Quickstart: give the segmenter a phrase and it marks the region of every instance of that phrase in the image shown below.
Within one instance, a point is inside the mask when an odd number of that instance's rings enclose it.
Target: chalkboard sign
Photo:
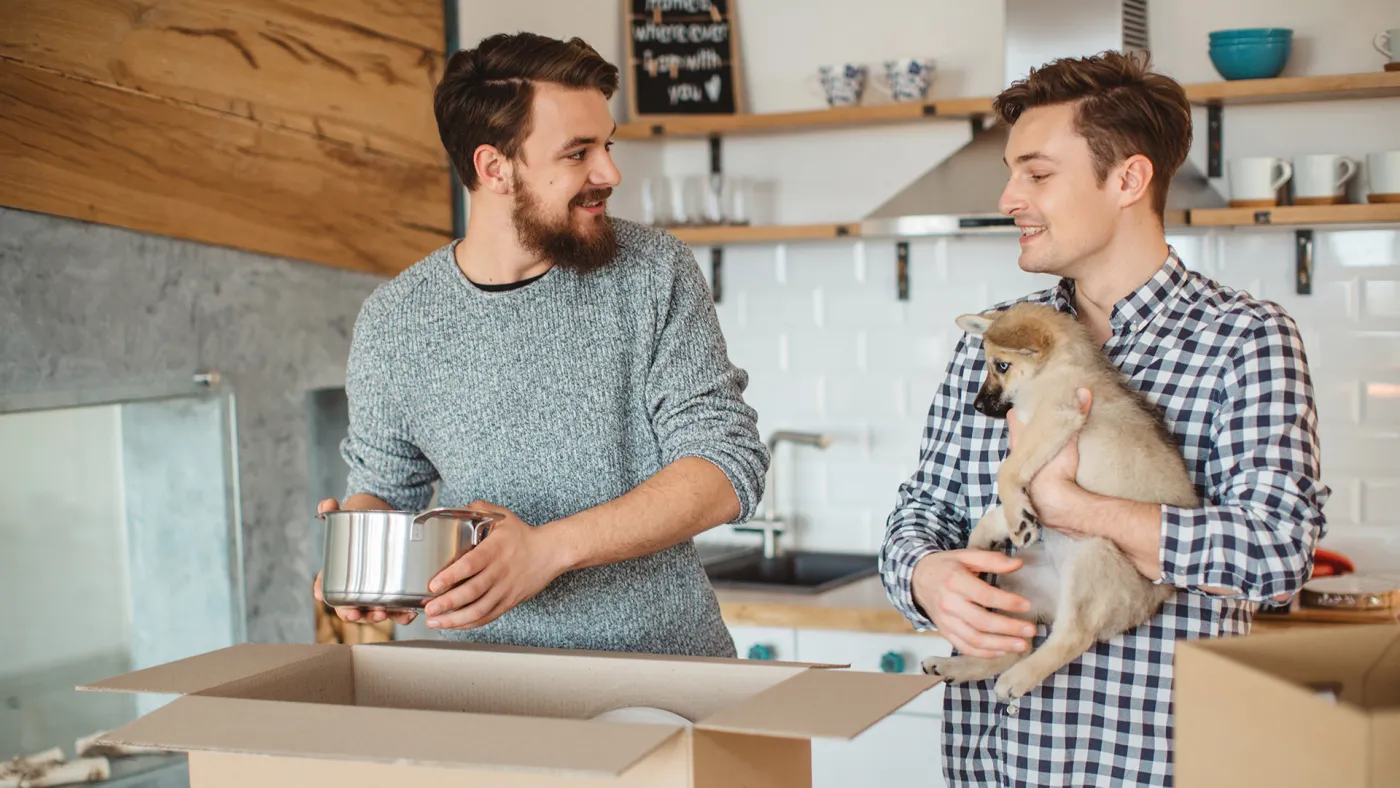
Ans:
[[[627,62],[630,79],[630,108],[633,116],[658,115],[731,114],[739,112],[742,104],[742,87],[740,83],[739,47],[734,0],[622,0],[627,24]]]

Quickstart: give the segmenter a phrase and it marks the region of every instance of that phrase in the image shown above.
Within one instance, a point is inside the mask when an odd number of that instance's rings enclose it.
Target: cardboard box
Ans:
[[[1389,624],[1317,626],[1303,630],[1178,643],[1175,667],[1175,773],[1177,786],[1326,786],[1330,788],[1400,786],[1400,627]]]
[[[383,644],[241,645],[93,683],[79,689],[177,694],[183,697],[103,737],[103,741],[188,751],[192,787],[335,785],[339,788],[382,788],[386,785],[443,786],[702,788],[725,786],[810,786],[810,738],[850,739],[938,682],[937,677],[846,671],[829,666],[535,649],[428,641]],[[691,725],[592,720],[603,711],[632,706],[660,707],[693,721]]]

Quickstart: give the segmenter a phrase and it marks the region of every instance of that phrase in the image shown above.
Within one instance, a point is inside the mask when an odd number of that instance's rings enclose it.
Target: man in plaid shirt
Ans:
[[[1191,113],[1182,88],[1136,59],[1111,52],[1097,57],[1055,61],[1005,90],[994,103],[998,114],[1012,129],[1005,156],[1010,174],[1000,205],[1022,227],[1020,268],[1061,276],[1059,286],[1026,297],[1077,316],[1134,386],[1161,408],[1202,498],[1203,508],[1189,509],[1109,498],[1087,492],[1074,483],[1078,459],[1073,442],[1034,478],[1028,492],[1042,526],[1111,539],[1146,577],[1179,590],[1150,622],[1094,647],[1012,704],[997,701],[991,680],[948,686],[945,703],[944,770],[950,785],[1168,785],[1172,778],[1173,656],[1177,639],[1246,634],[1258,604],[1290,598],[1310,575],[1314,547],[1326,530],[1322,509],[1330,491],[1321,483],[1312,388],[1298,327],[1278,305],[1253,299],[1188,271],[1166,243],[1162,222],[1168,184],[1191,146]],[[996,552],[965,549],[971,527],[996,501],[996,471],[1008,448],[1008,423],[979,414],[972,405],[985,376],[981,341],[964,335],[930,408],[918,470],[900,488],[881,552],[881,573],[889,598],[919,630],[938,629],[963,655],[990,656],[1040,645],[1047,630],[993,611],[1027,611],[1028,603],[981,578],[1017,570],[1020,560]]]

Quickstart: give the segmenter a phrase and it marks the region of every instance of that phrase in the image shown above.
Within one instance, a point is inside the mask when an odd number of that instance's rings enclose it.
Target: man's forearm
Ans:
[[[1161,534],[1161,509],[1159,505],[1104,496],[1083,490],[1076,498],[1072,514],[1054,518],[1053,522],[1063,521],[1070,531],[1106,538],[1113,542],[1146,578],[1156,581],[1161,575],[1159,551]]]
[[[1076,497],[1072,512],[1060,516],[1070,531],[1106,538],[1113,542],[1146,578],[1155,581],[1161,578],[1160,546],[1162,535],[1162,505],[1103,496],[1087,491],[1081,491]],[[1231,589],[1203,586],[1200,590],[1217,595],[1234,595],[1238,591]]]
[[[613,563],[650,554],[674,545],[713,527],[734,520],[741,513],[739,500],[727,476],[711,462],[694,456],[678,459],[629,492],[613,500],[547,525],[563,571]]]

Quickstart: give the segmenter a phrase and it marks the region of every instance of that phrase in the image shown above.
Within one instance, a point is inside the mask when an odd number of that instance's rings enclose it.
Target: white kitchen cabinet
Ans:
[[[745,626],[729,626],[736,647],[737,657],[745,659],[756,659],[780,661],[798,661],[796,642],[796,630],[788,628]]]
[[[813,788],[859,788],[864,786],[891,785],[912,788],[942,788],[944,784],[941,759],[943,686],[938,684],[851,741],[813,740]],[[799,662],[849,663],[852,670],[918,673],[921,660],[929,656],[945,656],[951,653],[951,645],[939,636],[905,635],[802,629],[796,631],[796,652]]]
[[[812,739],[813,788],[870,788],[876,786],[890,786],[900,788],[941,788],[945,787],[941,757],[941,717],[904,713],[889,716],[851,741]]]

